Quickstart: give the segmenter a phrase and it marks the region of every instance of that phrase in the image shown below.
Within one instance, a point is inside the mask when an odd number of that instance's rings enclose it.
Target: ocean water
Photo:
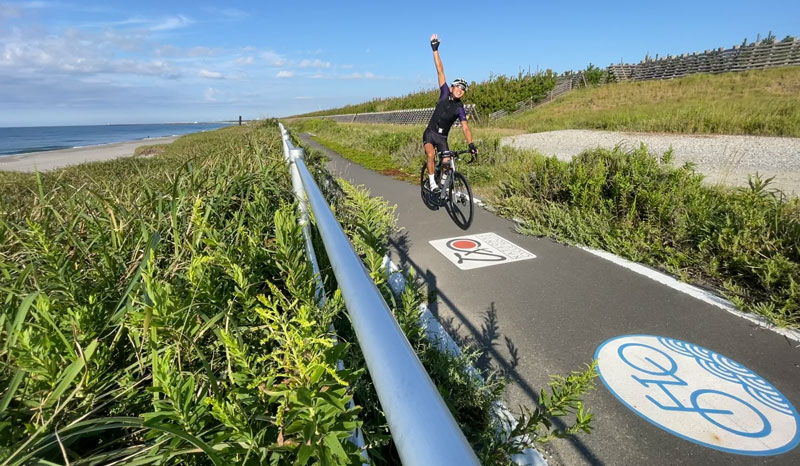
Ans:
[[[186,134],[217,129],[222,127],[229,126],[234,123],[181,123],[179,124],[136,124],[114,125],[78,126],[20,127],[0,127],[0,156],[24,153],[90,146],[112,143]]]

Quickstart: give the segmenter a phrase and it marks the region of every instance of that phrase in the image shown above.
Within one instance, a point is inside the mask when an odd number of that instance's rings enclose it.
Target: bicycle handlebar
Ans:
[[[460,155],[464,154],[471,153],[471,151],[467,149],[468,150],[454,151],[442,151],[437,153],[440,158],[449,157],[453,157],[457,158]],[[469,164],[473,163],[476,157],[474,154],[467,163]]]

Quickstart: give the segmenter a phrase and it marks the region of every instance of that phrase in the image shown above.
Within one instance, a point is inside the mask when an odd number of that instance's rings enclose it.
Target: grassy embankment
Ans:
[[[465,104],[475,103],[483,123],[495,127],[534,132],[568,129],[595,129],[621,131],[702,134],[739,134],[800,137],[800,66],[714,75],[700,74],[678,79],[616,83],[577,89],[558,99],[517,116],[490,122],[485,116],[498,109],[514,110],[514,103],[531,98],[542,98],[551,88],[556,79],[548,75],[512,78],[501,76],[473,86],[465,98]],[[439,94],[435,91],[427,91],[396,98],[377,99],[369,102],[307,114],[313,116],[433,107]]]
[[[533,152],[502,147],[494,130],[476,129],[481,161],[474,165],[461,164],[460,168],[472,183],[474,191],[499,209],[502,215],[525,218],[524,232],[552,237],[560,241],[583,244],[613,252],[627,258],[665,270],[688,282],[716,288],[743,310],[760,314],[780,326],[800,328],[800,200],[771,189],[767,181],[754,176],[748,189],[729,189],[705,185],[690,165],[673,167],[670,154],[652,154],[644,147],[630,152],[600,149],[584,152],[568,163]],[[395,166],[411,183],[419,183],[419,171],[423,160],[419,140],[421,129],[398,126],[338,124],[325,119],[293,123],[295,130],[312,132],[317,140],[370,167],[378,160],[382,166]],[[464,146],[459,130],[454,130],[451,147]]]
[[[363,427],[373,461],[392,464],[396,458],[385,421],[366,373],[355,341],[328,266],[322,264],[330,301],[321,309],[315,302],[311,269],[306,262],[277,126],[264,123],[183,137],[171,145],[142,150],[137,157],[74,167],[41,175],[0,173],[0,343],[0,459],[5,464],[304,464],[308,463],[347,464],[360,462],[359,452],[347,439],[356,425]],[[496,435],[490,408],[502,391],[502,379],[491,378],[483,385],[464,373],[466,358],[456,359],[439,353],[424,339],[415,316],[424,293],[411,281],[401,298],[393,298],[380,269],[381,248],[395,221],[390,207],[348,186],[332,199],[344,226],[426,366],[445,397],[482,460],[501,465],[520,444]],[[522,428],[542,439],[549,434],[542,421],[560,411],[579,412],[579,394],[592,377],[588,373],[569,377],[555,388],[566,386],[568,395],[529,415]],[[328,331],[332,322],[345,338],[337,343]],[[319,159],[309,155],[308,165],[319,168]],[[350,410],[345,403],[354,395],[357,406]],[[336,361],[341,358],[348,370],[337,370]],[[577,428],[588,425],[585,419],[571,424]]]
[[[800,137],[800,66],[773,69],[712,75],[699,74],[677,79],[618,83],[574,90],[561,98],[520,115],[500,120],[493,125],[502,127],[519,129],[529,133],[565,129],[595,129],[621,131],[699,134],[726,134]]]
[[[412,182],[418,181],[423,154],[421,144],[424,126],[420,125],[338,124],[331,120],[315,119],[311,120],[295,120],[288,123],[297,132],[307,132],[316,141],[357,163],[368,168],[386,175]],[[521,134],[519,130],[511,129],[472,127],[473,138],[484,143],[499,144],[499,137]],[[451,149],[456,150],[466,149],[467,145],[461,130],[456,128],[451,131],[449,139]],[[485,167],[478,165],[469,166],[462,164],[460,169],[474,176],[479,176]]]
[[[466,101],[467,104],[474,104],[479,115],[483,116],[500,109],[513,110],[517,102],[533,98],[541,100],[555,85],[557,76],[550,72],[544,72],[536,74],[526,74],[520,73],[516,76],[492,75],[485,81],[479,83],[475,82],[470,83],[469,97]],[[429,108],[436,104],[439,94],[438,88],[411,93],[404,96],[378,99],[358,104],[299,115],[297,117],[322,116],[329,115],[376,112],[407,109]]]

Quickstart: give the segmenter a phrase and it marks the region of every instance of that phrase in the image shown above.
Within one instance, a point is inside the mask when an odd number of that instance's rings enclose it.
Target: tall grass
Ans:
[[[309,132],[313,139],[356,163],[389,176],[417,183],[421,164],[425,158],[422,142],[423,126],[412,125],[343,124],[325,118],[290,122],[294,132]],[[498,146],[500,137],[519,133],[514,130],[478,127],[472,129],[473,137],[482,150],[491,147],[494,151]],[[475,177],[488,180],[487,165],[462,165],[458,168]],[[450,135],[450,145],[451,149],[466,148],[467,144],[461,131],[452,131]]]
[[[496,125],[533,132],[567,129],[593,129],[627,131],[714,134],[739,134],[800,137],[800,66],[731,73],[715,75],[699,74],[676,79],[616,83],[576,90],[557,100],[515,117],[499,120]]]
[[[357,426],[367,431],[369,453],[375,462],[393,464],[395,457],[380,408],[365,371],[329,267],[323,266],[323,278],[332,297],[322,309],[316,304],[312,272],[306,260],[277,127],[268,123],[183,137],[171,145],[147,149],[139,157],[81,166],[43,175],[0,174],[0,288],[3,301],[0,324],[0,464],[353,464],[362,461],[361,453],[348,439]],[[412,338],[421,331],[412,324],[421,293],[413,281],[402,298],[393,297],[381,280],[380,257],[395,219],[390,207],[355,188],[339,192],[319,167],[320,159],[311,154],[307,161],[327,190],[341,221]],[[471,403],[480,385],[462,382],[464,390],[445,396],[448,404],[476,416],[456,415],[473,438],[492,438],[493,442],[475,442],[477,452],[499,465],[526,443],[490,434],[492,424],[476,422],[486,404]],[[544,412],[543,420],[522,425],[521,432],[549,434],[541,425],[554,415],[583,412],[580,400],[573,399]],[[450,386],[457,371],[442,354],[425,359],[437,385]],[[571,424],[587,430],[589,418],[579,417]],[[336,339],[329,330],[334,322],[345,337]],[[346,360],[346,370],[336,367],[339,359]],[[355,393],[357,406],[347,408]]]
[[[4,174],[0,261],[0,288],[5,296],[0,321],[3,392],[0,404],[0,456],[6,465],[40,462],[83,464],[253,464],[319,461],[342,463],[359,461],[358,449],[345,440],[357,424],[358,409],[346,409],[347,387],[355,381],[356,373],[336,370],[336,359],[346,345],[335,343],[327,328],[342,306],[320,309],[314,304],[310,270],[305,261],[277,131],[272,127],[227,130],[183,138],[158,158],[122,160],[33,177]]]

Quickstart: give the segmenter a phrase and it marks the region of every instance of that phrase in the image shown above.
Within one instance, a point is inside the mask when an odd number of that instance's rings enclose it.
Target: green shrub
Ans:
[[[307,265],[275,124],[238,128],[181,138],[159,157],[124,159],[35,176],[3,174],[10,197],[3,195],[0,256],[0,288],[4,293],[0,379],[6,388],[0,406],[0,455],[13,465],[39,461],[78,463],[245,464],[325,462],[343,464],[359,461],[359,451],[346,440],[358,423],[358,409],[345,407],[358,372],[337,370],[336,361],[347,345],[334,342],[327,329],[344,307],[315,305],[310,269]]]
[[[277,129],[269,123],[187,136],[158,149],[158,157],[137,157],[75,167],[40,175],[0,173],[0,288],[3,298],[0,328],[0,456],[9,464],[347,464],[360,463],[360,451],[347,439],[361,425],[369,438],[369,452],[375,463],[392,462],[391,439],[358,350],[348,330],[349,323],[328,264],[321,263],[322,277],[331,297],[323,306],[318,305]],[[351,239],[438,385],[456,387],[446,399],[481,456],[503,463],[518,445],[501,438],[481,443],[491,432],[488,408],[495,385],[481,387],[456,373],[464,368],[428,347],[415,316],[423,293],[413,280],[399,299],[389,292],[380,265],[389,232],[395,227],[392,208],[358,189],[345,187],[339,195],[322,168],[320,155],[309,152],[306,161],[325,189]],[[336,339],[329,329],[334,322],[344,338]],[[579,416],[572,425],[588,427],[586,418]],[[579,413],[577,404],[564,407],[564,413]],[[346,360],[346,369],[338,369],[338,360]]]
[[[594,65],[590,63],[584,71],[583,69],[583,75],[585,79],[587,84],[591,85],[595,85],[604,84],[607,79],[607,70],[599,68]]]
[[[800,274],[800,201],[769,188],[769,182],[754,174],[747,189],[725,189],[706,186],[690,164],[673,169],[669,152],[660,158],[651,154],[644,145],[633,151],[599,149],[583,152],[569,163],[539,157],[530,170],[502,184],[496,200],[507,214],[526,218],[525,232],[543,234],[608,250],[638,261],[665,268],[679,276],[723,289],[728,296],[746,310],[763,314],[781,326],[800,327],[800,312],[798,286]]]
[[[551,72],[533,74],[520,72],[517,76],[491,75],[488,80],[481,82],[471,82],[469,91],[464,98],[465,104],[475,104],[478,114],[484,116],[501,109],[510,110],[516,109],[516,103],[530,99],[541,100],[555,85],[557,75]],[[363,113],[409,109],[430,108],[435,106],[439,95],[439,89],[421,91],[400,97],[379,99],[360,104],[299,115],[297,117],[323,116],[340,114]]]

